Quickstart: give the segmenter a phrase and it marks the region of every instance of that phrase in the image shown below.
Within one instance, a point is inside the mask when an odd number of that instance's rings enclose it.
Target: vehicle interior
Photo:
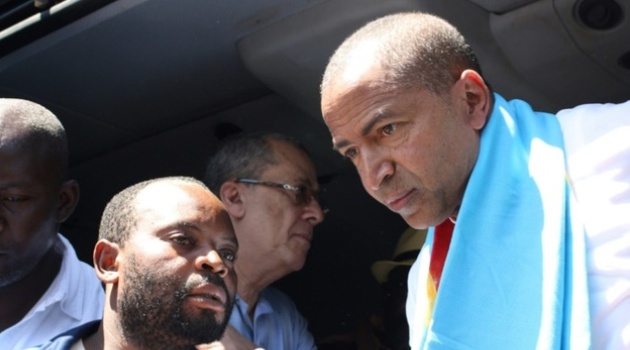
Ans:
[[[71,174],[81,185],[81,200],[74,214],[60,229],[74,245],[81,260],[91,263],[92,247],[96,241],[100,215],[107,201],[121,189],[141,180],[170,175],[203,176],[207,160],[223,139],[238,132],[273,131],[294,136],[306,146],[316,164],[326,206],[330,209],[324,222],[315,228],[315,237],[304,269],[277,282],[277,287],[289,294],[305,317],[316,339],[353,330],[358,319],[378,307],[378,286],[369,269],[374,261],[390,258],[397,240],[407,226],[402,219],[367,195],[353,166],[332,150],[331,138],[320,114],[319,85],[327,60],[344,38],[365,23],[386,14],[405,11],[426,11],[443,17],[458,27],[478,54],[485,77],[495,90],[507,98],[522,98],[540,110],[552,112],[584,103],[620,102],[630,99],[630,2],[621,0],[155,0],[0,0],[0,96],[30,99],[52,110],[66,127],[70,142]]]

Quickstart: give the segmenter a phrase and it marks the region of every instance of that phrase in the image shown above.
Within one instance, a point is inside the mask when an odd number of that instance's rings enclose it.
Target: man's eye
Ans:
[[[220,251],[220,255],[222,259],[228,261],[233,262],[236,258],[236,253],[232,250],[226,249],[224,249]]]
[[[310,203],[313,199],[317,201],[318,199],[318,190],[313,190],[306,186],[300,186],[296,198],[297,204],[306,204]]]
[[[397,125],[395,124],[387,124],[389,125],[385,125],[382,129],[382,133],[386,135],[390,135],[394,133],[396,131]]]
[[[27,200],[27,198],[26,196],[22,196],[10,195],[11,196],[7,196],[3,197],[3,200],[8,202],[15,203],[22,202]]]
[[[192,245],[193,243],[192,239],[186,236],[175,236],[171,238],[171,241],[175,242],[176,244],[185,245]]]
[[[357,154],[357,150],[352,148],[347,150],[343,153],[343,156],[349,159],[351,159],[355,158]]]

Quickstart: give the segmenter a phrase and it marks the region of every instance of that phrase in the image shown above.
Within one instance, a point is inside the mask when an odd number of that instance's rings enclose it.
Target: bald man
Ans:
[[[68,240],[58,233],[60,224],[71,215],[79,199],[79,187],[76,181],[67,178],[68,150],[65,130],[59,120],[47,109],[30,101],[15,99],[0,99],[0,343],[3,349],[19,349],[38,344],[61,332],[80,324],[101,317],[103,302],[103,289],[90,266],[80,261]]]

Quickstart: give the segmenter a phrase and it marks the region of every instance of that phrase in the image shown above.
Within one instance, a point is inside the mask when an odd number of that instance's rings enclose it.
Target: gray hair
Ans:
[[[371,41],[378,45],[374,53],[379,60],[391,83],[395,89],[423,88],[437,95],[444,95],[465,69],[472,69],[481,74],[481,69],[474,52],[456,28],[441,18],[423,13],[413,12],[389,15],[370,22],[358,30],[345,40],[332,56],[326,68],[321,86],[322,91],[352,63],[349,59],[353,51],[366,42]]]
[[[277,156],[274,148],[272,142],[284,142],[289,144],[302,151],[308,156],[308,151],[296,140],[288,136],[276,133],[253,133],[251,134],[240,134],[230,138],[222,145],[214,156],[209,160],[206,170],[204,181],[211,190],[218,195],[221,185],[227,181],[237,178],[257,178],[271,165],[278,164]]]

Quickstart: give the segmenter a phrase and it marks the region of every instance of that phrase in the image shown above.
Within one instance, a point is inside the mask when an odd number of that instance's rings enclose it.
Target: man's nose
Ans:
[[[374,191],[378,190],[387,178],[393,175],[395,168],[392,161],[375,150],[369,149],[364,149],[361,153],[361,162],[357,166],[359,175],[360,175],[363,185],[368,191]]]
[[[318,200],[312,198],[310,202],[305,205],[303,218],[314,226],[322,222],[324,218],[324,211],[321,206]]]
[[[228,272],[227,266],[225,264],[219,254],[216,250],[212,249],[206,254],[202,254],[197,257],[195,264],[198,270],[210,271],[222,277],[226,276]]]

